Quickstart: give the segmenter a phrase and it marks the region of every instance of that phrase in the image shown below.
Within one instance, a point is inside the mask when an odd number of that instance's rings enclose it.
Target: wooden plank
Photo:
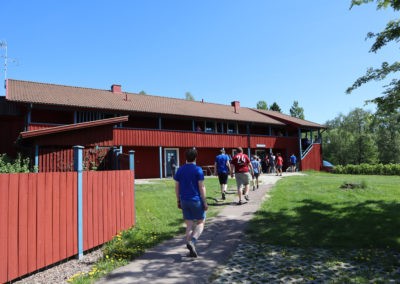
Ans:
[[[9,207],[9,175],[7,174],[0,174],[0,228],[2,228],[0,231],[0,283],[4,283],[9,281],[8,274],[8,229]]]
[[[52,247],[53,257],[53,262],[56,262],[61,260],[60,255],[60,187],[60,172],[54,172],[53,175],[52,183],[53,193],[53,202],[52,200],[53,207],[52,216],[53,214],[52,221],[52,243],[53,249]]]
[[[78,203],[77,199],[78,197],[77,182],[78,176],[76,172],[70,172],[70,173],[73,177],[73,190],[72,188],[73,194],[73,233],[72,231],[73,237],[73,255],[78,254]]]
[[[100,244],[99,239],[99,220],[100,216],[99,209],[99,200],[100,200],[99,196],[98,179],[98,175],[96,174],[97,175],[92,175],[92,181],[91,179],[92,185],[92,190],[93,194],[92,197],[93,217],[93,241],[92,246],[96,246]]]
[[[38,174],[30,173],[28,179],[29,180],[28,184],[29,188],[28,189],[28,230],[29,234],[28,251],[28,270],[31,272],[37,270],[37,178]]]
[[[119,181],[120,177],[118,177],[116,183],[117,181],[118,186],[116,187],[115,194],[116,213],[116,230],[119,232],[121,228],[121,209],[120,211],[121,205],[121,200],[120,196],[121,188],[119,185]]]
[[[107,171],[107,185],[106,189],[107,195],[107,203],[106,207],[107,217],[106,236],[106,240],[104,241],[108,241],[112,239],[112,230],[111,232],[112,224],[112,217],[111,206],[112,208],[111,199],[111,189],[113,181],[113,171]]]
[[[89,180],[88,172],[83,172],[82,177],[82,189],[83,187],[82,198],[83,198],[82,202],[83,226],[83,250],[87,250],[89,248],[88,241],[88,220],[88,214],[87,210],[88,206],[88,196],[89,192],[88,185],[89,183],[88,178]]]
[[[39,173],[37,177],[37,263],[38,269],[45,266],[45,245],[46,235],[45,237],[46,232],[45,225],[46,225],[45,218],[45,205],[46,207],[45,198],[45,177],[46,177],[44,173]]]
[[[73,256],[73,250],[74,252],[73,244],[73,240],[74,236],[73,235],[74,230],[73,228],[74,222],[73,218],[74,216],[73,193],[74,189],[73,184],[74,181],[73,176],[69,175],[69,172],[65,173],[67,175],[66,182],[67,182],[66,187],[66,200],[65,198],[66,206],[66,249],[67,257]]]
[[[28,174],[19,174],[19,191],[18,212],[19,210],[18,217],[18,274],[19,276],[27,274],[29,272],[28,269],[28,193],[29,187]]]
[[[121,171],[112,171],[112,177],[111,186],[109,190],[111,191],[111,196],[110,194],[111,202],[111,223],[110,221],[111,229],[111,238],[116,235],[116,210],[116,195],[115,197],[118,180],[118,173]]]
[[[46,235],[44,235],[45,239],[44,247],[45,253],[45,265],[47,266],[53,263],[53,246],[52,242],[53,238],[53,226],[52,228],[53,223],[52,219],[53,217],[52,213],[53,207],[53,180],[54,172],[47,172],[49,173],[44,173],[46,182],[44,191],[45,197],[45,221],[44,219],[45,226],[44,230]]]
[[[86,172],[87,174],[87,186],[85,187],[87,200],[86,205],[86,217],[85,219],[86,223],[85,227],[87,228],[85,238],[87,240],[86,245],[86,249],[88,249],[94,247],[94,240],[93,219],[93,213],[94,215],[93,208],[94,210],[93,203],[93,182],[94,178],[93,172]]]
[[[9,191],[8,198],[9,209],[8,230],[8,278],[13,279],[19,276],[18,273],[18,204],[19,182],[19,174],[10,174],[9,178]]]
[[[101,193],[101,200],[99,200],[100,211],[99,211],[101,218],[100,216],[99,223],[99,241],[100,243],[104,243],[106,239],[105,236],[105,229],[103,229],[107,226],[106,213],[105,207],[107,203],[106,204],[107,198],[106,193],[107,179],[107,175],[103,173],[102,172],[101,177],[102,183],[97,185],[99,185],[99,189]]]
[[[66,187],[67,185],[65,172],[64,173],[60,175],[60,182],[59,186],[60,190],[60,244],[60,258],[63,259],[67,257],[67,216],[66,218],[67,211],[66,206],[67,208],[66,201],[67,196]]]

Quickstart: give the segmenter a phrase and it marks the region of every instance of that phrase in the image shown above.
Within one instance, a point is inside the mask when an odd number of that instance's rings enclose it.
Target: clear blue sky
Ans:
[[[264,100],[269,106],[275,101],[287,115],[295,99],[304,108],[305,119],[322,124],[341,113],[345,114],[357,107],[363,107],[365,100],[378,96],[382,91],[382,83],[370,83],[348,96],[344,91],[370,67],[378,67],[382,61],[394,62],[399,51],[397,46],[391,45],[376,54],[368,52],[373,41],[365,40],[367,32],[380,32],[389,20],[398,16],[391,10],[376,10],[376,4],[363,5],[349,10],[351,0],[302,0],[282,1],[260,0],[123,0],[108,1],[92,0],[63,0],[0,1],[0,39],[8,43],[8,57],[18,60],[18,64],[9,61],[7,78],[100,89],[109,89],[112,84],[121,84],[123,91],[132,92],[144,91],[149,94],[168,97],[184,98],[186,92],[190,92],[196,100],[225,104],[238,99],[243,107],[256,107],[257,101]],[[365,109],[375,110],[372,104]]]

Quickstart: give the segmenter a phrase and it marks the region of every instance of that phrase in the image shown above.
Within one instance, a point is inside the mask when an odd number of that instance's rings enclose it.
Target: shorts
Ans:
[[[221,184],[227,184],[228,177],[228,173],[218,173],[218,177],[220,185]]]
[[[242,185],[246,186],[246,185],[250,184],[251,179],[252,180],[251,176],[249,172],[244,172],[246,173],[237,173],[235,174],[236,182],[238,188],[242,186]]]
[[[185,200],[181,200],[181,205],[183,216],[185,220],[204,220],[206,217],[206,213],[204,209],[203,204],[201,201]]]
[[[282,168],[282,165],[278,165],[275,167],[279,170],[283,169]]]
[[[258,173],[254,173],[254,177],[257,178],[258,178],[260,174]]]

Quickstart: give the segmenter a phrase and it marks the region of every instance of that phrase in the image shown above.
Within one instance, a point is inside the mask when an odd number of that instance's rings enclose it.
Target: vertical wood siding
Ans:
[[[301,170],[313,170],[320,171],[322,166],[322,161],[321,144],[313,144],[312,148],[308,153],[301,161]]]
[[[31,173],[23,174],[0,174],[0,283],[7,282],[77,254],[77,172],[48,172],[35,174]],[[134,177],[132,170],[123,171],[83,172],[83,206],[84,250],[90,249],[112,239],[119,231],[127,229],[133,225],[135,220],[133,191]]]

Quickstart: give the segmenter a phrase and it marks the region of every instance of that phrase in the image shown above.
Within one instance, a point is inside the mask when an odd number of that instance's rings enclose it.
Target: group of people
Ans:
[[[175,183],[175,190],[177,203],[177,207],[182,210],[183,217],[186,225],[186,230],[185,234],[186,246],[189,251],[188,257],[197,257],[196,243],[203,231],[208,207],[206,196],[206,188],[204,184],[204,174],[202,168],[196,165],[197,151],[194,147],[185,151],[186,163],[177,169],[173,176]],[[238,147],[236,155],[230,160],[229,156],[225,154],[225,150],[221,148],[221,153],[216,156],[214,174],[218,176],[221,187],[222,200],[226,200],[227,185],[228,175],[235,176],[239,200],[237,204],[239,205],[243,204],[242,198],[249,201],[249,190],[251,181],[253,181],[253,189],[259,188],[258,177],[261,172],[261,164],[259,159],[256,155],[250,160],[241,147]]]

